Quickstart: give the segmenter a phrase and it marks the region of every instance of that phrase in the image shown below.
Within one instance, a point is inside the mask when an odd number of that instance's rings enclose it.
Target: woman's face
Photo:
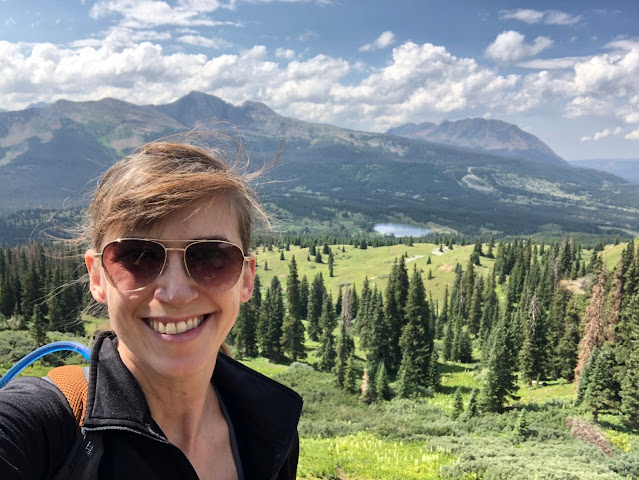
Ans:
[[[245,262],[239,280],[227,291],[217,291],[205,288],[194,282],[184,268],[183,251],[168,251],[165,269],[152,284],[138,291],[128,292],[120,291],[108,282],[99,261],[95,261],[95,252],[90,250],[85,257],[89,272],[92,295],[99,303],[107,303],[111,325],[118,337],[118,349],[124,362],[133,373],[139,372],[144,375],[155,374],[168,378],[183,378],[200,373],[210,375],[219,349],[237,318],[240,303],[248,301],[252,295],[256,261]],[[121,236],[167,240],[184,240],[184,242],[165,242],[165,246],[183,248],[188,240],[203,239],[225,240],[241,246],[236,215],[230,202],[217,200],[213,202],[202,202],[191,208],[179,210],[166,221],[147,230],[128,233],[107,238],[104,244]],[[179,334],[159,333],[156,329],[162,330],[161,322],[169,333],[176,327],[177,332],[184,328],[182,321],[191,329]]]

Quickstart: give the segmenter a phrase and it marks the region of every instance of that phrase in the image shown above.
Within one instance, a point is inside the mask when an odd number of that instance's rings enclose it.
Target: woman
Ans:
[[[108,169],[90,206],[86,234],[90,247],[85,256],[93,299],[107,306],[112,332],[99,335],[92,350],[83,432],[101,432],[102,455],[98,468],[99,479],[149,478],[192,479],[294,479],[299,447],[296,428],[301,410],[301,398],[294,392],[226,357],[224,342],[237,317],[240,304],[249,300],[253,291],[256,259],[248,253],[253,219],[264,214],[246,177],[217,158],[218,154],[186,143],[151,143]],[[0,392],[0,479],[51,478],[60,468],[76,440],[77,423],[69,404],[56,386],[42,378],[15,379]]]

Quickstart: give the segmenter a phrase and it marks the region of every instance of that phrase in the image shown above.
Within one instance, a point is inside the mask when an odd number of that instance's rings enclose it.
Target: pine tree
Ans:
[[[433,340],[429,326],[430,313],[425,298],[424,286],[419,272],[415,269],[411,278],[405,313],[407,322],[402,332],[400,343],[402,351],[402,361],[400,366],[399,393],[404,398],[418,395],[428,387],[429,373],[429,366],[432,352]]]
[[[309,287],[309,283],[305,274],[300,281],[300,310],[301,308],[300,314],[301,319],[307,319],[308,315],[308,307]]]
[[[515,436],[523,440],[527,439],[531,433],[530,430],[529,424],[526,413],[526,409],[522,408],[515,424],[513,432]]]
[[[532,297],[528,305],[525,327],[523,333],[523,343],[519,358],[521,372],[526,381],[531,384],[532,380],[540,377],[545,378],[544,366],[546,363],[547,354],[546,337],[543,314],[540,303],[535,292]]]
[[[43,309],[41,304],[35,304],[33,308],[33,313],[31,320],[29,332],[35,343],[37,348],[38,348],[48,343],[47,336],[47,330],[48,322],[44,314]]]
[[[258,339],[262,356],[272,360],[278,360],[282,357],[281,344],[282,329],[285,313],[281,285],[277,277],[278,276],[274,276],[271,281],[271,285],[266,292],[265,298],[261,305],[260,318],[258,328]]]
[[[402,356],[399,343],[403,328],[406,322],[405,313],[405,308],[408,291],[408,278],[405,266],[404,257],[402,256],[399,261],[396,260],[392,268],[385,293],[384,302],[386,320],[390,329],[389,348],[389,360],[386,364],[390,375],[393,376],[397,373],[397,369]]]
[[[355,357],[353,353],[350,354],[348,358],[346,366],[344,382],[344,390],[350,393],[356,393],[358,390],[358,384],[357,386],[358,378],[358,373],[355,364]]]
[[[288,312],[290,316],[298,319],[302,319],[302,305],[301,307],[302,299],[300,293],[300,282],[298,277],[297,264],[296,266],[295,256],[292,256],[289,265],[289,273],[287,278],[286,293]]]
[[[391,394],[388,376],[386,372],[385,363],[384,365],[383,361],[377,370],[375,380],[375,387],[376,395],[378,400],[390,400]]]
[[[621,319],[619,325],[619,342],[616,346],[616,357],[619,364],[617,376],[620,381],[620,390],[621,404],[620,408],[624,423],[633,428],[639,428],[639,348],[639,326],[637,322],[637,312],[639,312],[639,293],[632,293],[626,300],[626,304],[620,314]]]
[[[337,323],[336,317],[331,295],[328,294],[322,307],[322,313],[320,319],[320,323],[322,331],[320,350],[320,355],[319,368],[323,371],[329,372],[334,368],[336,355],[335,348],[335,338],[333,333]]]
[[[334,371],[338,385],[343,388],[346,388],[346,383],[350,381],[349,377],[348,366],[349,359],[354,355],[355,348],[353,339],[348,331],[345,320],[343,318],[339,325],[339,330],[335,355],[336,353]]]
[[[481,401],[482,409],[493,412],[501,412],[506,401],[510,398],[517,399],[515,395],[517,388],[513,354],[512,335],[503,318],[495,326],[492,336],[492,344],[490,354],[488,359],[486,376],[481,391]]]
[[[384,306],[382,294],[375,288],[371,294],[369,304],[367,308],[370,319],[370,335],[367,348],[367,361],[371,367],[376,368],[380,362],[389,363],[393,360],[390,354],[390,327],[384,312]],[[374,377],[369,368],[369,375],[371,375],[371,380],[374,384]]]
[[[233,329],[236,333],[235,338],[235,344],[239,357],[256,357],[258,353],[257,331],[261,307],[261,294],[260,290],[261,286],[260,278],[257,274],[254,279],[254,289],[252,297],[245,303],[240,306],[240,311]]]
[[[461,416],[464,411],[464,407],[462,394],[460,386],[455,391],[453,403],[453,410],[451,414],[451,419],[455,420]]]
[[[322,307],[324,303],[326,295],[326,290],[323,279],[322,274],[318,273],[312,282],[308,299],[308,313],[307,317],[308,323],[308,330],[309,340],[318,341],[322,332],[319,320],[322,312]]]
[[[479,408],[478,401],[478,392],[476,388],[473,388],[470,395],[465,413],[465,418],[471,418],[477,416]]]
[[[305,358],[306,354],[304,345],[305,335],[304,337],[305,328],[300,318],[294,316],[289,314],[285,317],[282,328],[281,345],[284,351],[288,353],[293,361],[296,361],[301,358]]]

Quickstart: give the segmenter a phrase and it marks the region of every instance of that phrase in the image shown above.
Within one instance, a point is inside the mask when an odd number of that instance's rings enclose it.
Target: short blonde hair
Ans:
[[[147,144],[110,167],[103,176],[88,210],[88,216],[84,231],[85,240],[91,248],[100,249],[106,236],[125,233],[138,229],[145,229],[161,221],[171,214],[183,208],[191,206],[207,198],[226,198],[233,207],[238,218],[238,228],[243,250],[249,251],[253,223],[258,218],[268,223],[268,218],[250,182],[261,172],[251,174],[242,170],[245,156],[244,151],[236,141],[238,152],[233,163],[227,161],[225,150],[206,148],[185,142],[167,141],[158,141]]]

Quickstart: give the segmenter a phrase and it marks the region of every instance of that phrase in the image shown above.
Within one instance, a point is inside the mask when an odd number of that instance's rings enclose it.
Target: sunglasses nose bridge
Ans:
[[[186,261],[186,251],[189,246],[183,248],[175,247],[167,247],[163,245],[165,252],[165,257],[164,264],[160,273],[160,275],[163,273],[169,261],[169,253],[172,251],[178,252],[182,252],[182,264],[187,275],[190,277],[190,273]]]

